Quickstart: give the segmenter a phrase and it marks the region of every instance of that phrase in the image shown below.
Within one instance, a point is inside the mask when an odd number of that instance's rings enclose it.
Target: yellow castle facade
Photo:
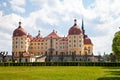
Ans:
[[[81,28],[77,25],[77,21],[75,18],[73,26],[69,29],[67,36],[62,37],[58,35],[57,31],[53,30],[51,33],[44,37],[41,36],[41,32],[39,30],[37,36],[34,37],[26,32],[23,28],[22,29],[21,22],[19,22],[19,24],[18,28],[14,30],[12,38],[12,51],[15,59],[22,57],[27,58],[31,58],[36,56],[49,55],[73,55],[71,54],[80,55],[93,55],[93,45],[91,40],[86,34],[85,36],[84,24],[82,19],[82,24]]]

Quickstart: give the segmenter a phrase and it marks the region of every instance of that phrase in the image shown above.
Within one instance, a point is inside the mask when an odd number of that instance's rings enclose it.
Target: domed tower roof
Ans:
[[[27,33],[21,26],[21,22],[19,22],[19,27],[18,28],[14,30],[13,35],[13,37],[18,36],[22,36],[26,35],[27,37]]]
[[[85,34],[84,43],[85,44],[92,44],[92,42],[90,38],[86,35]]]
[[[78,27],[76,22],[77,22],[76,18],[74,21],[74,25],[69,29],[68,35],[77,35],[82,34],[82,31],[79,26]]]

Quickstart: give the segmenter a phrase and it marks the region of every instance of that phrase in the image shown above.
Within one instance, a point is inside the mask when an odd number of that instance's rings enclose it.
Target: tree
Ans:
[[[7,52],[3,51],[5,52],[0,52],[0,56],[2,57],[2,62],[5,62],[5,58],[7,57],[8,52]]]
[[[114,53],[110,53],[110,60],[111,62],[115,62],[116,60],[115,55],[112,54]]]
[[[117,59],[120,59],[120,31],[119,31],[115,33],[113,40],[112,47],[113,53]]]
[[[110,61],[110,56],[107,54],[105,54],[101,57],[103,57],[104,61]]]

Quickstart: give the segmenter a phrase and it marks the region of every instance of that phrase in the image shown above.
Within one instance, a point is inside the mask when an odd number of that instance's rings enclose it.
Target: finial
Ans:
[[[54,32],[55,32],[54,28],[53,31]]]
[[[21,28],[21,21],[19,21],[19,28]]]
[[[78,25],[77,24],[77,20],[75,18],[74,20],[74,26]]]

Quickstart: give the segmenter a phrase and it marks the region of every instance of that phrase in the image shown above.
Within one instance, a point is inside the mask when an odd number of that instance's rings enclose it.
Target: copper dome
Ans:
[[[13,35],[13,37],[18,36],[22,36],[27,35],[27,33],[21,26],[21,22],[19,22],[19,27],[18,28],[14,30]]]
[[[79,26],[77,26],[76,22],[76,18],[74,21],[74,25],[70,28],[68,34],[71,35],[78,35],[82,33],[82,31]]]
[[[84,43],[85,44],[92,44],[91,39],[86,35],[85,34]]]

